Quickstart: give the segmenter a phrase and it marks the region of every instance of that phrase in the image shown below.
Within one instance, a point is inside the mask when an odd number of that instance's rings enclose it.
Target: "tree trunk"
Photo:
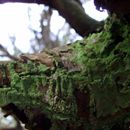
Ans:
[[[130,120],[130,71],[130,26],[124,21],[119,20],[114,14],[113,17],[109,18],[106,23],[102,32],[90,35],[87,39],[75,42],[75,43],[51,50],[46,50],[41,53],[29,55],[23,55],[16,61],[5,63],[1,63],[0,68],[0,103],[4,111],[8,114],[13,114],[19,118],[30,130],[99,130],[112,129],[110,130],[121,129],[127,130],[129,128]]]

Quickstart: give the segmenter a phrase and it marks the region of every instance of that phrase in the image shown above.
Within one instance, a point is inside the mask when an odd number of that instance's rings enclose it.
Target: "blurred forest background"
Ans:
[[[47,6],[35,4],[11,3],[7,3],[5,4],[1,4],[0,7],[0,19],[1,17],[0,26],[0,59],[2,60],[9,59],[7,58],[13,59],[12,55],[13,56],[18,56],[22,54],[23,53],[34,53],[42,51],[45,48],[54,48],[54,47],[68,43],[74,42],[74,41],[82,39],[80,35],[76,33],[74,29],[70,27],[70,26],[63,17],[60,16],[57,11],[52,9]],[[94,5],[93,0],[81,0],[83,6],[87,14],[88,14],[95,19],[100,21],[106,18],[107,17],[107,13],[106,11],[102,12],[97,11]]]

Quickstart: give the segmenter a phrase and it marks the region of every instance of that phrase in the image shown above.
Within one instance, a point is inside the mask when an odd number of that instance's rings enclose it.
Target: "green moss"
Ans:
[[[6,89],[1,88],[0,92],[2,95],[2,99],[0,103],[2,105],[7,104],[12,102],[17,105],[23,107],[35,106],[40,107],[41,101],[42,93],[40,93],[39,88],[41,86],[45,86],[47,80],[45,74],[43,73],[47,71],[47,67],[43,65],[37,65],[34,63],[29,62],[29,63],[23,65],[22,63],[17,63],[13,62],[9,64],[8,67],[10,75],[10,86]]]
[[[30,61],[29,60],[26,64],[13,62],[8,65],[8,67],[10,75],[10,86],[6,86],[8,87],[4,89],[2,87],[0,90],[0,96],[3,98],[0,100],[0,104],[3,105],[14,102],[13,103],[16,105],[22,108],[40,108],[43,112],[47,111],[50,113],[48,116],[52,118],[52,119],[63,120],[74,120],[74,119],[76,115],[76,104],[74,94],[73,95],[74,90],[73,79],[69,75],[67,71],[62,69],[57,69],[56,71],[50,70],[44,65],[35,63]],[[45,92],[39,90],[44,89],[44,87],[47,87],[47,93]],[[53,74],[50,76],[48,76],[48,72]]]
[[[82,72],[76,76],[75,77],[79,82],[81,79],[81,84],[80,86],[81,90],[89,89],[90,95],[90,104],[92,112],[96,113],[96,115],[92,115],[96,118],[104,117],[108,115],[112,115],[117,112],[124,108],[128,107],[130,99],[130,59],[130,28],[126,23],[114,18],[110,18],[112,19],[107,20],[104,31],[94,34],[91,35],[87,38],[81,41],[76,42],[73,46],[74,50],[74,56],[72,60],[76,63],[79,64]],[[84,87],[83,85],[84,82]]]
[[[53,117],[54,119],[67,120],[74,120],[74,119],[76,116],[76,107],[77,109],[74,95],[74,86],[72,77],[70,76],[66,70],[61,69],[57,69],[57,70],[52,76],[50,82],[48,93],[48,101],[51,107],[50,106],[51,111],[54,111]]]
[[[49,116],[52,120],[57,121],[64,121],[66,124],[70,122],[76,124],[80,124],[75,127],[79,127],[81,123],[85,129],[92,129],[96,128],[109,129],[118,122],[122,122],[126,121],[130,115],[129,109],[126,114],[115,117],[113,119],[109,118],[104,120],[99,119],[114,115],[117,111],[117,114],[120,110],[129,106],[130,98],[130,33],[130,27],[123,21],[118,20],[115,17],[108,19],[103,31],[99,33],[92,34],[87,38],[80,41],[75,42],[72,46],[73,52],[72,61],[79,66],[80,69],[77,71],[68,71],[59,65],[59,57],[55,59],[56,66],[52,70],[44,65],[29,61],[26,64],[13,62],[8,65],[8,69],[10,74],[10,86],[5,87],[0,89],[0,97],[1,95],[0,103],[1,105],[6,104],[12,102],[19,106],[23,108],[32,107],[37,107],[44,111],[48,111]],[[85,93],[88,92],[89,94],[90,100],[88,105],[90,117],[89,122],[86,120],[81,121],[81,117],[77,117],[77,107],[76,98],[74,93],[76,88],[77,89]],[[44,92],[39,90],[46,88],[47,86],[47,91]],[[57,125],[53,124],[54,127],[51,129],[57,129]],[[92,117],[97,121],[93,121]]]

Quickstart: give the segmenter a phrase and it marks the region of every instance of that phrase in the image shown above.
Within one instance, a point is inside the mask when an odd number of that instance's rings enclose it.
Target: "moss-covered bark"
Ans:
[[[88,38],[76,42],[71,45],[64,46],[60,48],[56,48],[53,50],[45,50],[43,53],[30,55],[22,55],[18,61],[2,64],[0,66],[0,103],[5,111],[11,111],[19,117],[26,124],[28,128],[37,130],[37,127],[40,127],[44,130],[49,130],[46,126],[50,126],[52,130],[97,130],[114,129],[118,127],[125,129],[129,129],[130,113],[130,26],[125,21],[121,21],[114,16],[108,19],[102,32],[90,35]]]

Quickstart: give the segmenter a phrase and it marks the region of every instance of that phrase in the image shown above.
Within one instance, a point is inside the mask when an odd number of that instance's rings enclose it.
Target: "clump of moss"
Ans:
[[[8,65],[8,66],[10,77],[10,86],[7,86],[7,88],[1,88],[2,99],[1,100],[0,104],[3,105],[10,103],[12,103],[12,102],[17,105],[22,107],[29,106],[41,106],[41,99],[42,93],[38,90],[40,86],[45,86],[47,80],[45,75],[44,72],[46,72],[48,68],[45,66],[43,64],[41,68],[41,65],[37,65],[34,63],[29,62],[29,63],[23,65],[22,63],[17,63],[13,62]]]
[[[103,31],[99,33],[93,34],[92,34],[87,38],[77,42],[73,44],[74,52],[74,56],[72,60],[76,63],[80,65],[81,70],[80,77],[74,77],[78,79],[82,79],[81,86],[80,85],[81,90],[86,90],[90,92],[90,102],[91,112],[92,114],[97,120],[101,118],[119,112],[121,109],[129,107],[130,97],[130,42],[130,26],[126,24],[127,23],[116,18],[116,16],[111,17],[107,20]],[[120,120],[124,121],[124,117],[121,114],[120,119],[118,116],[118,121]],[[106,123],[111,124],[111,119],[106,119]],[[96,126],[104,126],[98,122]],[[86,84],[82,85],[83,81]],[[125,116],[129,116],[129,113]],[[123,118],[122,120],[121,115]]]

